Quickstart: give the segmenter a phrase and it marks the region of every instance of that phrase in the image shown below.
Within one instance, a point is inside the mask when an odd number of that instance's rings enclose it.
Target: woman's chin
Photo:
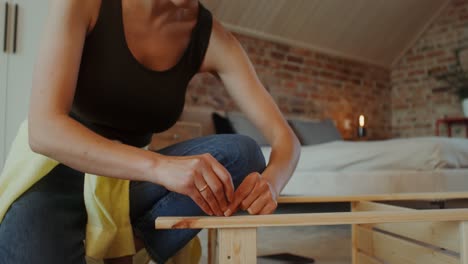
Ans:
[[[197,4],[199,2],[196,0],[170,0],[175,6],[183,8],[188,8],[193,6]]]

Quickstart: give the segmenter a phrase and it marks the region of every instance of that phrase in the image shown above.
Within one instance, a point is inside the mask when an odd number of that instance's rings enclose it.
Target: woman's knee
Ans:
[[[179,143],[157,151],[161,154],[172,156],[179,156],[198,155],[208,153],[212,155],[216,159],[229,171],[234,179],[235,183],[237,179],[242,179],[251,172],[262,172],[265,168],[265,160],[260,147],[257,142],[248,136],[237,134],[217,134],[193,139],[188,141]]]
[[[216,143],[216,147],[212,154],[219,162],[225,166],[234,178],[244,177],[253,172],[263,172],[266,165],[265,159],[260,147],[257,142],[248,136],[237,134],[224,134],[222,135],[217,135]]]

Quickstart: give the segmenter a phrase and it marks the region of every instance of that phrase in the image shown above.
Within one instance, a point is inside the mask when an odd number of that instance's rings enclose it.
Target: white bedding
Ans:
[[[357,142],[337,141],[323,144],[301,147],[301,158],[297,167],[296,172],[338,171],[363,171],[386,170],[403,170],[428,171],[439,169],[468,168],[468,139],[456,138],[432,137],[422,137],[424,138],[396,139],[382,141],[362,142]],[[261,147],[267,162],[271,151],[271,147]]]
[[[388,170],[384,171],[307,171],[296,171],[281,193],[283,195],[334,196],[401,193],[434,192],[465,192],[468,188],[468,169],[451,169],[447,170],[419,171]]]

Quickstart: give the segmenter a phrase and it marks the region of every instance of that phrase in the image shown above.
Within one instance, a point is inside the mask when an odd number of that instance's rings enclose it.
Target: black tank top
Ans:
[[[97,133],[107,138],[138,147],[142,147],[148,145],[151,139],[152,133],[164,131],[171,127],[177,120],[182,112],[185,101],[185,95],[187,86],[192,77],[198,72],[206,52],[212,28],[212,14],[200,4],[197,22],[192,32],[190,41],[180,60],[172,68],[162,71],[154,71],[145,67],[137,61],[128,48],[124,33],[121,0],[102,0],[99,16],[94,29],[87,37],[85,42],[73,105],[70,116]]]

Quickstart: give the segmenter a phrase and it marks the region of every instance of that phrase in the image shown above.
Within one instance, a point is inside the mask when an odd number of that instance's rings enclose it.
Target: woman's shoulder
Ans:
[[[217,19],[213,18],[212,25],[212,29],[208,47],[204,61],[201,68],[200,72],[216,72],[216,64],[220,62],[225,56],[231,52],[232,48],[237,46],[238,42],[235,36],[228,30]]]
[[[76,19],[81,20],[88,25],[88,33],[93,29],[96,22],[98,18],[102,0],[50,0],[50,12],[56,12],[64,16],[65,21],[72,16]]]

